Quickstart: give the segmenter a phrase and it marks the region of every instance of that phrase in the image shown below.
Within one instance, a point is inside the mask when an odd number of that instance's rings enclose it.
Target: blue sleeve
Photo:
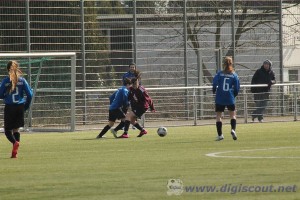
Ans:
[[[117,91],[116,91],[109,97],[110,103],[111,105],[112,103],[115,98]]]
[[[5,79],[3,79],[2,83],[1,81],[0,92],[0,98],[3,99],[5,97],[6,89],[5,85],[6,83]]]
[[[32,99],[33,95],[33,94],[32,90],[27,81],[24,79],[24,88],[27,98],[26,99],[26,103],[29,103],[29,105]]]
[[[238,95],[240,88],[240,84],[238,76],[235,76],[234,85],[234,96],[236,97]]]
[[[129,92],[126,88],[126,90],[123,90],[123,107],[128,107],[129,103],[128,98]]]
[[[27,110],[29,107],[32,100],[33,94],[32,90],[28,83],[25,79],[23,79],[24,85],[24,89],[26,96],[26,101],[24,106],[24,110]]]

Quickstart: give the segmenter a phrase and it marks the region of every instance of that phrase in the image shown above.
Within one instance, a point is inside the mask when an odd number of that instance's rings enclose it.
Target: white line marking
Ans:
[[[254,159],[265,159],[263,158],[270,159],[276,159],[280,158],[289,159],[299,159],[300,157],[298,156],[285,156],[287,157],[281,156],[233,156],[219,155],[222,154],[232,153],[241,152],[246,152],[263,151],[273,150],[282,149],[295,149],[300,148],[300,147],[279,147],[275,148],[271,148],[259,149],[239,150],[231,151],[217,152],[205,154],[206,156],[210,157],[227,158],[237,158]]]

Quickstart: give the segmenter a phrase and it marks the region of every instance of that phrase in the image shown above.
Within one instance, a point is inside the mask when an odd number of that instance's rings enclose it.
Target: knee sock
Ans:
[[[20,133],[18,132],[14,132],[13,135],[14,136],[16,141],[20,142]]]
[[[111,127],[108,125],[106,125],[99,134],[99,137],[102,137]]]
[[[120,130],[124,127],[125,123],[124,121],[121,121],[117,127],[113,129],[116,131],[119,131]]]
[[[130,125],[130,121],[126,120],[124,123],[124,134],[128,134],[128,130]]]
[[[17,141],[16,140],[12,133],[13,132],[8,130],[8,132],[6,129],[5,134],[6,136],[9,141],[13,144]]]
[[[216,124],[218,136],[221,136],[222,134],[222,122],[220,121],[218,122],[216,122]]]
[[[236,119],[231,119],[230,124],[231,122],[231,127],[234,131],[236,128]]]
[[[143,129],[137,121],[134,125],[138,130],[142,131]]]

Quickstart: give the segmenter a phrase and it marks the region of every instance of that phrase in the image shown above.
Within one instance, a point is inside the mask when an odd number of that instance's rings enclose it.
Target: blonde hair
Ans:
[[[22,71],[19,68],[19,63],[17,61],[11,60],[13,61],[9,61],[7,65],[7,68],[9,75],[10,80],[12,85],[9,91],[9,93],[12,93],[16,88],[18,81],[19,77],[22,75]]]
[[[234,72],[233,64],[233,60],[231,56],[226,56],[223,63],[223,69],[225,73],[230,73]]]

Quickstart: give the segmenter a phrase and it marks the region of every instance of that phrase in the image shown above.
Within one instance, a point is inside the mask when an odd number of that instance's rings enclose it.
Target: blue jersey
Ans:
[[[228,74],[223,72],[224,71],[219,71],[215,76],[213,80],[213,92],[216,92],[215,103],[221,105],[231,105],[235,104],[235,98],[238,94],[240,87],[239,79],[236,73],[232,73]]]
[[[25,104],[25,106],[29,106],[30,103],[33,95],[32,90],[27,82],[23,77],[19,77],[17,84],[16,89],[10,93],[9,94],[9,89],[11,86],[11,82],[9,77],[5,77],[1,83],[0,90],[0,98],[3,99],[4,99],[4,103],[9,105],[20,104]],[[26,98],[24,97],[24,93],[26,94]]]
[[[128,96],[129,92],[125,85],[120,88],[109,97],[110,101],[110,105],[109,110],[119,109],[120,108],[124,108],[128,106],[129,105]]]

